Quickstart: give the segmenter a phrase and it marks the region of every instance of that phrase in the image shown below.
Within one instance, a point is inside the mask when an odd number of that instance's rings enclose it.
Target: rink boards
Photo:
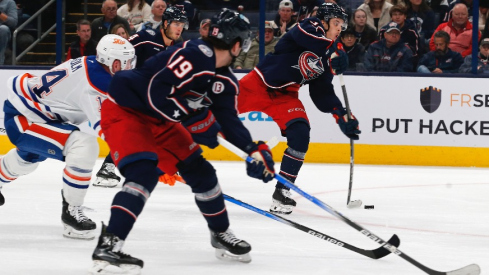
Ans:
[[[487,113],[489,106],[489,92],[487,86],[489,79],[485,78],[368,76],[344,75],[350,106],[353,113],[359,121],[362,132],[360,140],[355,143],[355,164],[375,164],[489,167],[489,117]],[[349,163],[350,149],[349,141],[342,133],[331,115],[319,112],[309,97],[308,86],[303,86],[300,95],[311,124],[311,142],[305,162]],[[274,136],[280,137],[279,129],[270,117],[257,111],[239,115],[255,140],[267,140]],[[204,148],[206,158],[213,160],[237,160],[239,159],[222,147],[211,150]],[[13,147],[4,133],[0,133],[0,154],[4,154]],[[8,77],[25,72],[20,70],[1,70],[0,81],[6,83]],[[281,138],[281,143],[273,150],[276,161],[280,161],[281,155],[286,146],[285,139]],[[334,82],[337,96],[343,101],[343,97],[338,78],[335,77]],[[101,146],[100,155],[105,156],[109,151],[105,142],[99,141]],[[5,87],[0,94],[1,107],[6,96]],[[44,71],[28,71],[39,76]],[[3,130],[3,113],[1,119],[0,126]],[[239,73],[238,79],[244,75]],[[286,110],[292,112],[302,110]]]

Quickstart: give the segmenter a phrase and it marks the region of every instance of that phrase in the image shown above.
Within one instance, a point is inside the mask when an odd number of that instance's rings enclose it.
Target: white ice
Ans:
[[[401,239],[400,250],[430,268],[441,271],[449,271],[474,263],[480,264],[483,274],[489,274],[489,169],[355,165],[353,199],[361,199],[365,205],[374,205],[374,210],[346,208],[346,201],[350,165],[325,165],[305,163],[297,180],[300,188],[331,206],[344,215],[386,240],[396,233]],[[145,261],[143,274],[332,274],[336,275],[375,274],[424,274],[421,270],[396,255],[390,255],[382,259],[374,260],[309,235],[303,232],[228,202],[227,206],[232,228],[237,235],[253,245],[251,264],[223,262],[215,258],[206,224],[196,207],[190,188],[180,183],[172,187],[161,184],[156,187],[126,242],[124,251]],[[64,163],[48,160],[32,173],[4,186],[2,192],[6,198],[6,204],[0,208],[0,275],[37,274],[86,274],[91,264],[91,255],[97,240],[85,241],[62,238],[60,181]],[[293,194],[299,206],[287,218],[361,248],[374,249],[379,245],[297,194]],[[225,193],[262,209],[268,209],[275,183],[265,184],[246,176],[243,162],[212,162],[218,172],[219,181]],[[112,190],[90,186],[84,205],[95,211],[85,213],[100,225],[100,221],[108,221],[110,204],[115,193],[120,189],[120,185]],[[96,170],[101,165],[98,160]]]

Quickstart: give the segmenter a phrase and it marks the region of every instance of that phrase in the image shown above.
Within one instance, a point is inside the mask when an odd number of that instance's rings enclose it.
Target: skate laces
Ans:
[[[115,171],[115,164],[111,163],[106,163],[105,166],[105,170],[107,170],[107,172],[112,173],[116,172]]]
[[[70,215],[74,217],[77,221],[77,222],[81,222],[89,220],[89,218],[83,213],[83,209],[82,206],[75,206],[69,205],[68,209],[70,213]]]
[[[292,196],[290,190],[284,189],[282,189],[282,193],[284,197],[289,198]]]
[[[224,241],[233,245],[233,246],[242,241],[241,239],[236,238],[236,237],[233,232],[229,229],[227,231],[218,233],[218,234]]]

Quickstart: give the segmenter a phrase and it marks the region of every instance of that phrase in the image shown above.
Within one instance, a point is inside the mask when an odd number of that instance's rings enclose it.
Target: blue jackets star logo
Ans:
[[[193,109],[198,109],[212,105],[212,101],[210,99],[207,95],[207,91],[203,94],[198,93],[193,91],[189,91],[184,94],[184,96],[187,101],[188,106]]]
[[[299,56],[298,65],[292,66],[294,68],[299,69],[303,78],[302,82],[299,84],[302,84],[307,81],[312,80],[319,77],[320,75],[324,73],[324,66],[322,60],[323,59],[312,52],[306,51]]]
[[[174,116],[174,118],[178,118],[180,115],[180,110],[174,110],[173,118]]]

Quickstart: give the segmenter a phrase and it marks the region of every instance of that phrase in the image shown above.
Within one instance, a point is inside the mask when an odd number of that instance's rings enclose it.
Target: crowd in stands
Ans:
[[[349,57],[349,71],[444,73],[470,72],[472,56],[472,0],[336,0],[349,14],[349,28],[342,33],[340,39]],[[115,0],[102,0],[102,16],[91,21],[81,20],[76,24],[78,37],[71,44],[66,57],[71,58],[92,54],[96,44],[104,34],[113,33],[127,38],[139,31],[149,30],[158,31],[161,25],[163,13],[167,7],[174,6],[185,11],[189,20],[191,37],[183,35],[184,38],[202,37],[209,29],[209,18],[200,17],[200,10],[217,10],[225,7],[245,12],[256,11],[259,7],[259,1],[227,0],[129,0],[124,4],[119,6]],[[331,2],[335,0],[266,0],[267,14],[276,12],[274,17],[265,22],[265,53],[273,52],[274,46],[280,38],[301,20],[313,15],[318,6],[325,2]],[[4,53],[14,28],[29,18],[29,14],[23,14],[22,0],[0,0],[0,66],[4,61]],[[480,29],[478,36],[479,46],[479,73],[488,71],[489,31],[489,0],[480,0],[478,28]],[[259,33],[255,31],[250,51],[241,53],[234,64],[235,69],[252,69],[259,60]]]

